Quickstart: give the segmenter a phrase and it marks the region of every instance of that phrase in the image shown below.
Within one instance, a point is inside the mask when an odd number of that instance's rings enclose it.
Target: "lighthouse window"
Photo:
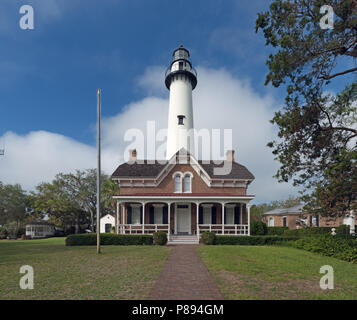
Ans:
[[[183,123],[185,116],[183,115],[179,115],[177,116],[178,118],[178,125],[184,125],[184,121]]]

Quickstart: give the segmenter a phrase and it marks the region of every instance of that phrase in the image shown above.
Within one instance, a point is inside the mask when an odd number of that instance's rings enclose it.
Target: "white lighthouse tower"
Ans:
[[[173,51],[173,59],[169,67],[166,72],[165,79],[166,86],[170,91],[169,106],[168,129],[167,147],[166,158],[169,159],[178,151],[182,148],[184,148],[194,155],[193,113],[192,100],[192,90],[197,86],[197,74],[189,58],[190,56],[189,51],[182,46]]]

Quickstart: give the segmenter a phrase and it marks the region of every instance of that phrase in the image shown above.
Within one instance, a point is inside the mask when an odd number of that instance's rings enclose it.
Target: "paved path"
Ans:
[[[197,245],[182,244],[184,245],[173,245],[173,248],[161,274],[158,279],[149,297],[152,300],[222,300],[223,298],[214,280],[200,258],[196,249]]]

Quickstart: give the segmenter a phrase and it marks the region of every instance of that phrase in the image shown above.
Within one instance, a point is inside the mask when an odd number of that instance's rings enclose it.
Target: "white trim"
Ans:
[[[245,203],[247,203],[255,198],[255,196],[213,196],[215,195],[209,196],[176,196],[172,195],[166,196],[157,196],[153,195],[149,196],[140,195],[138,196],[124,195],[122,196],[113,196],[113,199],[119,199],[125,201],[131,201],[137,199],[148,199],[153,200],[160,199],[177,200],[184,201],[195,200],[199,200],[203,199],[206,203],[207,202],[215,200],[227,200],[227,202],[240,200],[244,202]]]

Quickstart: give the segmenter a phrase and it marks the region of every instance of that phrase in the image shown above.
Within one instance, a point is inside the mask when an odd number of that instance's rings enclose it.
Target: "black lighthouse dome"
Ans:
[[[192,86],[192,91],[196,87],[197,83],[197,74],[196,70],[192,66],[190,59],[190,54],[188,50],[181,45],[181,46],[173,51],[173,58],[169,68],[166,70],[165,77],[165,81],[166,87],[170,90],[171,83],[176,76],[183,75],[188,78]]]

